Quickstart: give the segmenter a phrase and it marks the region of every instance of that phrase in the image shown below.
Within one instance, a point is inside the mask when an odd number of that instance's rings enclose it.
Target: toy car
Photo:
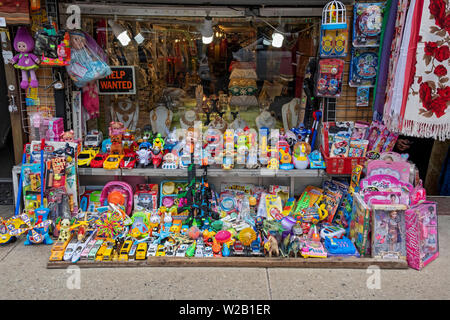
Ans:
[[[103,168],[103,166],[104,162],[108,155],[107,154],[99,153],[91,160],[90,165],[91,168]]]
[[[93,149],[85,149],[78,154],[78,163],[77,161],[78,167],[89,167],[91,162],[95,157],[97,155],[97,151]]]
[[[137,245],[135,259],[138,260],[145,260],[147,255],[147,251],[148,245],[146,242],[142,242]]]
[[[175,251],[172,245],[168,245],[170,246],[166,246],[166,250],[165,255],[168,256],[173,256],[175,255]]]
[[[107,247],[103,253],[103,261],[110,261],[112,260],[112,256],[114,245],[115,244],[110,243]]]
[[[157,252],[156,251],[156,256],[164,256],[166,255],[165,248],[163,245],[158,245]]]
[[[124,168],[131,169],[135,167],[136,165],[136,155],[134,152],[130,152],[130,153],[125,154],[121,161],[120,162],[120,168]]]
[[[253,241],[251,245],[251,255],[254,256],[261,256],[264,254],[261,251],[260,245],[257,241]]]
[[[153,243],[148,246],[147,256],[156,256],[157,251],[158,247],[158,245]]]
[[[194,257],[195,255],[195,257],[199,257],[203,258],[204,256],[203,251],[203,247],[197,247],[195,253]]]
[[[104,252],[106,251],[108,245],[105,241],[97,252],[96,256],[95,261],[102,261],[103,259]]]
[[[98,251],[102,245],[104,240],[100,239],[94,244],[94,245],[87,256],[88,260],[95,260],[96,255]]]
[[[76,249],[77,245],[77,243],[76,238],[69,243],[68,244],[64,252],[63,259],[65,261],[70,261],[75,249]]]
[[[234,244],[233,249],[233,255],[237,256],[241,256],[244,255],[244,249],[242,243],[240,241],[236,241]]]
[[[136,252],[136,251],[138,244],[135,242],[134,242],[128,254],[128,259],[130,260],[134,260]]]
[[[103,136],[102,132],[95,130],[93,131],[92,131],[85,137],[84,144],[85,147],[92,147],[97,148],[101,147]]]
[[[175,256],[178,257],[185,257],[187,248],[188,248],[188,245],[186,244],[180,244],[180,245],[176,251],[176,252]]]
[[[109,155],[105,160],[103,164],[103,168],[106,169],[111,170],[118,169],[121,161],[123,157],[123,155],[119,155],[113,154],[114,155]]]
[[[123,245],[121,249],[120,248],[119,257],[119,261],[127,261],[128,259],[128,254],[131,249],[132,245],[133,245],[133,241],[130,240],[126,240]]]

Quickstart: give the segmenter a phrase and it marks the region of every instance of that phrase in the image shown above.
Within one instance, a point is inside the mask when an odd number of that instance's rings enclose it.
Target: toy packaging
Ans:
[[[71,58],[70,63],[66,68],[68,73],[76,86],[80,88],[84,87],[87,83],[109,76],[112,71],[108,64],[106,63],[107,59],[105,54],[95,41],[86,33],[82,31],[70,31]]]
[[[330,156],[335,157],[343,158],[348,156],[350,146],[349,145],[349,139],[344,137],[338,136],[338,135],[334,137],[332,145],[331,144]]]
[[[348,155],[350,157],[365,157],[368,145],[368,140],[363,140],[355,139],[351,138],[350,143]]]
[[[322,97],[338,97],[341,95],[342,85],[342,81],[344,69],[344,61],[340,59],[321,59],[319,62],[319,71],[317,76],[316,95]]]
[[[408,265],[412,268],[419,270],[423,269],[428,264],[439,256],[438,223],[436,203],[429,201],[425,201],[409,208],[406,212],[406,245]]]
[[[322,28],[321,32],[320,47],[320,58],[329,58],[344,57],[347,55],[348,47],[348,29],[337,29],[331,30]]]
[[[39,57],[41,61],[41,65],[56,66],[67,66],[70,62],[71,57],[70,42],[70,38],[69,33],[64,30],[56,31],[54,25],[44,25],[44,27],[36,32],[35,39],[36,39],[34,53]]]
[[[350,232],[349,237],[355,245],[362,256],[366,256],[370,255],[370,232],[371,210],[358,193],[353,193],[353,203],[352,216],[350,226]]]
[[[357,86],[356,99],[356,106],[366,107],[369,106],[370,87],[360,86],[358,88]]]
[[[374,86],[376,79],[378,64],[378,52],[374,49],[367,49],[353,48],[352,53],[352,57],[350,65],[350,69],[349,84],[352,87],[362,87],[366,88],[364,96],[368,101],[368,97],[369,93],[368,88]],[[363,89],[358,93],[362,94]],[[360,100],[364,100],[365,98],[361,97]]]
[[[382,29],[383,11],[384,3],[355,3],[353,11],[354,12],[353,23],[353,47],[378,47],[380,44],[380,37]]]
[[[407,206],[403,205],[390,205],[372,205],[372,257],[377,258],[391,260],[406,260],[406,236],[405,213]]]

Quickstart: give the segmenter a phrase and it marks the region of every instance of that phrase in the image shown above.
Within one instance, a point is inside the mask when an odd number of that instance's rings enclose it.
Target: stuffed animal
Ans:
[[[22,80],[20,84],[22,89],[26,89],[30,86],[33,88],[37,88],[39,84],[34,70],[38,68],[39,61],[38,57],[32,53],[35,45],[34,40],[25,27],[19,27],[16,36],[14,40],[14,49],[20,53],[13,57],[10,62],[14,65],[14,67],[21,70],[22,74]],[[29,77],[32,79],[28,82]]]
[[[122,136],[120,135],[112,135],[111,137],[111,141],[112,143],[110,149],[110,153],[113,154],[121,154],[123,153]]]
[[[60,229],[59,238],[58,236],[58,241],[64,241],[64,242],[68,240],[70,236],[70,220],[68,219],[63,219],[61,222]]]
[[[122,122],[118,122],[112,121],[111,123],[110,121],[109,132],[109,136],[119,135],[123,135],[125,131],[124,125]]]
[[[87,112],[88,112],[90,119],[97,118],[99,115],[99,100],[97,82],[93,81],[88,83],[82,88],[82,103]]]

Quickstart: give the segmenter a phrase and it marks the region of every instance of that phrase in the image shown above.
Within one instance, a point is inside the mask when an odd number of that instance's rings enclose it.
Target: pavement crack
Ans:
[[[270,282],[270,277],[268,272],[268,268],[266,268],[266,277],[268,285],[268,287],[269,299],[272,300],[272,292]]]

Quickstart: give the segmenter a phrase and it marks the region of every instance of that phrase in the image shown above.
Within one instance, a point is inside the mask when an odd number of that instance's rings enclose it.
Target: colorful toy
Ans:
[[[316,83],[316,95],[320,97],[338,97],[341,95],[342,85],[342,81],[344,65],[344,61],[339,59],[321,59],[319,62],[319,68],[318,77]]]
[[[294,147],[293,150],[293,162],[296,169],[306,169],[309,165],[309,161],[310,163],[308,156],[311,152],[311,147],[308,143],[304,142],[297,142]]]
[[[38,57],[32,53],[34,49],[35,45],[34,39],[29,33],[26,27],[22,26],[18,28],[16,35],[14,39],[14,49],[20,53],[13,57],[10,62],[13,64],[15,68],[21,70],[22,78],[20,85],[22,89],[27,89],[29,86],[33,88],[37,88],[39,84],[36,76],[35,71],[38,67],[39,61]],[[29,77],[31,78],[29,83]]]
[[[313,257],[318,258],[325,258],[327,257],[327,253],[324,248],[321,242],[320,241],[304,240],[302,249],[301,250],[301,255],[305,258]]]
[[[419,204],[417,204],[406,210],[405,216],[406,226],[406,245],[408,265],[416,270],[420,270],[434,260],[439,256],[438,225],[436,202],[426,201]]]
[[[375,84],[377,72],[378,64],[378,55],[376,49],[367,49],[353,48],[352,53],[352,58],[350,66],[350,72],[349,85],[352,87],[373,87]],[[368,96],[368,89],[365,95]]]
[[[375,47],[379,46],[381,30],[382,30],[383,10],[384,3],[355,3],[353,11],[354,13],[353,23],[354,21],[353,34],[353,47]]]
[[[70,40],[69,33],[63,30],[57,31],[53,25],[44,25],[43,29],[37,31],[35,38],[36,39],[34,53],[41,57],[41,65],[58,66],[67,66],[70,62],[71,57]]]
[[[111,200],[110,193],[114,192],[117,195],[122,195],[123,203],[114,203],[117,205],[124,205],[127,215],[130,216],[133,208],[133,190],[131,186],[127,183],[122,181],[111,181],[106,184],[102,190],[100,197],[100,203],[105,205],[105,200]]]
[[[278,257],[280,254],[280,252],[278,246],[278,242],[274,236],[272,235],[268,235],[264,242],[264,248],[265,254],[268,254],[270,258],[273,255]]]
[[[338,239],[331,237],[326,237],[324,243],[324,245],[328,253],[328,255],[333,256],[339,256],[343,255],[347,256],[352,255],[359,255],[354,245],[348,238],[344,236],[342,239]]]

